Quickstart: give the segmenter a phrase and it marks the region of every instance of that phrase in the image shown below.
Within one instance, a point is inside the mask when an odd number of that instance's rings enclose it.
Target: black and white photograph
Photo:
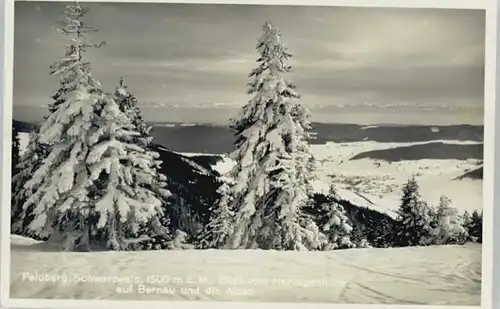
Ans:
[[[465,306],[481,307],[483,272],[483,211],[493,203],[483,193],[484,146],[486,97],[487,14],[484,8],[397,7],[281,4],[16,1],[14,7],[12,98],[12,144],[9,167],[10,197],[4,197],[3,208],[10,204],[9,245],[9,300],[143,301],[204,302]]]

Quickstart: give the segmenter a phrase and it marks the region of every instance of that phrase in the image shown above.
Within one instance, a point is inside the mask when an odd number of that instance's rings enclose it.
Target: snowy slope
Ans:
[[[454,207],[460,211],[482,209],[482,180],[465,179],[459,180],[453,180],[468,171],[478,167],[478,161],[472,160],[463,161],[457,160],[425,160],[405,161],[390,163],[370,159],[348,160],[357,154],[371,150],[386,149],[436,142],[440,142],[448,144],[478,144],[478,142],[470,141],[440,141],[435,141],[408,143],[383,143],[373,142],[331,143],[320,145],[311,145],[312,150],[318,162],[314,186],[317,192],[326,194],[331,183],[335,184],[341,197],[356,205],[363,206],[394,216],[394,211],[399,207],[402,185],[414,174],[420,186],[422,198],[429,203],[434,205],[438,203],[441,195],[445,195],[451,199]],[[226,159],[213,167],[220,173],[224,173],[230,170],[234,163]],[[186,156],[194,155],[198,156],[203,154],[182,154]]]
[[[313,302],[393,304],[464,305],[480,305],[480,292],[481,246],[476,244],[464,246],[445,246],[378,249],[359,249],[324,252],[284,252],[255,250],[251,251],[243,250],[226,251],[222,250],[126,252],[63,253],[54,251],[45,243],[34,244],[20,237],[12,236],[11,298],[20,298],[155,300],[205,300],[291,302]],[[133,291],[127,292],[123,290],[131,285],[123,281],[131,278],[149,287],[163,289],[144,294],[139,284],[132,284]],[[161,284],[145,284],[149,275],[163,276],[165,282]],[[42,277],[48,275],[53,282],[29,281],[29,275]],[[181,289],[184,285],[194,288],[191,293]],[[221,291],[217,296],[215,289]]]

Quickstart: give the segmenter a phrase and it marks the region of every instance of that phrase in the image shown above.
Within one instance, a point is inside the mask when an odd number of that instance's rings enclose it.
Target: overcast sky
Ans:
[[[428,9],[404,9],[236,5],[84,3],[89,10],[86,21],[100,30],[93,38],[95,42],[107,40],[106,47],[87,53],[95,77],[102,81],[106,89],[113,91],[117,81],[122,75],[131,90],[141,102],[145,119],[152,121],[212,122],[223,123],[249,100],[246,91],[247,75],[256,65],[257,54],[255,47],[263,23],[268,19],[283,31],[283,40],[292,54],[293,71],[289,77],[298,87],[304,105],[311,109],[314,121],[371,124],[378,123],[447,124],[464,123],[479,124],[483,123],[485,24],[485,11]],[[64,3],[36,2],[16,2],[15,18],[14,117],[20,120],[34,121],[43,117],[51,94],[57,90],[57,79],[48,75],[48,66],[63,55],[63,38],[55,29],[56,21],[63,19]]]

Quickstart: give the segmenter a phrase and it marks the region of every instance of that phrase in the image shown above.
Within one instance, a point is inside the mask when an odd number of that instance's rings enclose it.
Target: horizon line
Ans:
[[[310,124],[331,125],[346,125],[364,127],[439,127],[452,127],[461,126],[480,127],[484,127],[484,124],[456,123],[458,124],[429,124],[407,123],[403,124],[397,123],[379,123],[365,124],[349,122],[341,122],[337,121],[333,122],[315,121],[311,121]],[[181,125],[185,125],[185,127],[198,126],[227,127],[228,127],[229,123],[224,124],[217,122],[198,122],[176,121],[144,121],[148,124],[153,126],[158,125],[164,124]],[[32,125],[39,125],[43,120],[35,122],[20,120],[12,118],[13,123],[15,121],[24,123]]]

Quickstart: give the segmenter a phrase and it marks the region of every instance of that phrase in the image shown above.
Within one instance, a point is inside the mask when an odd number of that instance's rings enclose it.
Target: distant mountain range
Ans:
[[[409,160],[418,160],[424,158],[446,160],[466,160],[470,159],[481,160],[483,159],[483,143],[473,144],[449,144],[441,142],[429,142],[429,143],[406,146],[402,146],[395,148],[368,151],[360,153],[351,158],[351,160],[357,160],[367,158],[389,162],[395,162]]]
[[[350,160],[356,160],[366,158],[391,162],[406,160],[433,159],[443,159],[466,160],[470,159],[483,160],[483,126],[463,125],[437,126],[422,126],[383,125],[365,126],[353,124],[336,124],[312,123],[312,130],[314,134],[314,139],[310,140],[310,144],[325,144],[329,142],[343,143],[354,142],[407,143],[420,143],[413,145],[405,145],[355,154]],[[228,126],[206,124],[166,123],[150,123],[155,144],[176,152],[185,153],[214,154],[224,154],[232,150],[235,137]],[[14,120],[14,124],[20,132],[27,132],[32,130],[36,125]],[[483,173],[467,175],[476,178]],[[458,144],[446,143],[446,141],[463,142]]]

